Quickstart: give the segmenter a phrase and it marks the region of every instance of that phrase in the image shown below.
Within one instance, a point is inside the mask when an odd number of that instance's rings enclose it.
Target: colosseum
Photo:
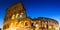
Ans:
[[[7,8],[6,13],[4,18],[3,27],[2,25],[2,30],[59,30],[58,27],[59,29],[59,24],[56,20],[49,18],[44,17],[32,18],[27,16],[26,14],[26,10],[21,2],[18,2],[12,5]]]

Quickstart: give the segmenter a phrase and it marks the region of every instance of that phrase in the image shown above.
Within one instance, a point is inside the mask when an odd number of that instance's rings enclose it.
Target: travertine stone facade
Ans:
[[[21,2],[17,2],[19,3],[14,4],[7,8],[6,14],[4,20],[3,26],[2,30],[58,30],[59,26],[58,22],[56,20],[48,18],[42,17],[35,18],[33,19],[29,17],[26,15],[26,11],[22,3]]]

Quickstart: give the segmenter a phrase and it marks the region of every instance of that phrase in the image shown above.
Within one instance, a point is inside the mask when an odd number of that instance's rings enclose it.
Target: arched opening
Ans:
[[[25,26],[28,26],[27,22],[25,22]]]
[[[31,23],[31,26],[34,26],[34,23]]]
[[[14,19],[15,17],[15,15],[13,14],[11,19]]]
[[[3,29],[6,29],[6,25],[5,26],[4,24]]]

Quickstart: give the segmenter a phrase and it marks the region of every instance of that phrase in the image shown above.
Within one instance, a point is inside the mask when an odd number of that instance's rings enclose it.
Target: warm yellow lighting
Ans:
[[[49,26],[49,29],[53,28],[51,27],[53,26]]]
[[[10,26],[11,29],[13,27],[13,23],[11,23]]]
[[[20,16],[21,19],[23,16],[22,17],[23,13],[21,13]]]
[[[12,15],[12,19],[16,18],[15,17],[15,15]]]
[[[46,24],[44,24],[45,29],[46,28]]]
[[[17,18],[19,14],[17,12],[16,17]]]
[[[37,26],[35,30],[39,30],[39,28]]]
[[[55,28],[55,29],[59,29],[57,25]]]
[[[15,22],[14,25],[15,28],[17,26],[17,22]]]
[[[25,26],[25,23],[28,21],[25,21],[24,24]]]
[[[57,27],[56,29],[58,29]]]
[[[9,30],[16,30],[16,28],[9,28]]]
[[[21,27],[25,27],[23,25],[25,24],[21,22],[19,22],[19,26]]]
[[[21,14],[23,14],[22,12]]]
[[[22,18],[22,15],[20,15],[20,18]]]

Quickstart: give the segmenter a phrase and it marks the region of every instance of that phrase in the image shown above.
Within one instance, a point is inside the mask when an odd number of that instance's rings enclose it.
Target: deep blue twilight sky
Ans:
[[[35,18],[40,17],[46,17],[54,19],[56,19],[59,23],[60,25],[60,0],[21,0],[23,2],[24,6],[26,9],[26,11],[27,15],[31,17],[32,18],[34,18],[37,17]],[[5,14],[5,10],[6,12],[7,7],[17,2],[20,2],[20,0],[4,0],[0,0],[0,29],[2,26],[3,21]]]

